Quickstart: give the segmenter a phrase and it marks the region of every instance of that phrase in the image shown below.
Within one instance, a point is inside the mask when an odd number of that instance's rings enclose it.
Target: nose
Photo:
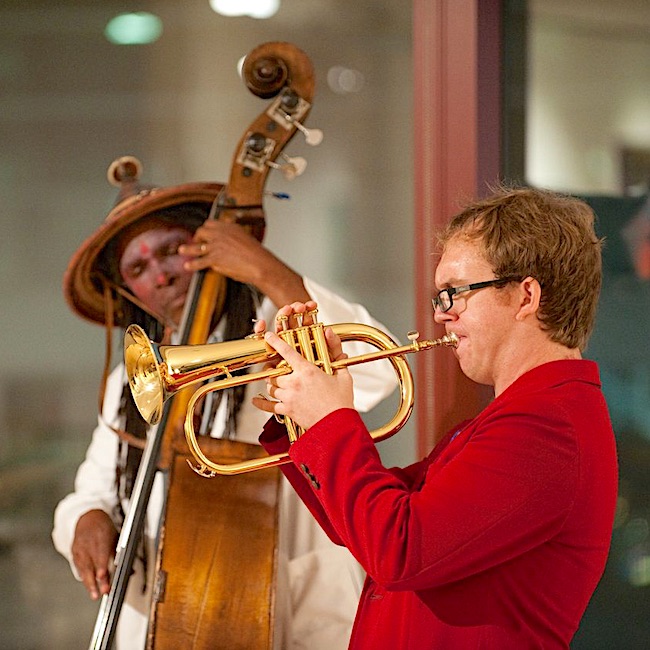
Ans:
[[[172,274],[165,264],[160,262],[161,261],[156,261],[152,269],[152,274],[156,287],[162,287],[168,285],[172,279]]]
[[[434,321],[439,324],[443,324],[450,321],[455,320],[456,316],[454,313],[454,306],[452,306],[450,310],[445,312],[438,308],[434,308]]]
[[[159,286],[165,286],[168,282],[168,277],[166,273],[162,272],[158,273],[155,280],[158,287]]]

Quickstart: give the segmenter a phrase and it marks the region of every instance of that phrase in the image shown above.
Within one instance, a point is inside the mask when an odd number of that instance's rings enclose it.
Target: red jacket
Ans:
[[[609,549],[617,492],[617,468],[614,438],[595,363],[584,360],[550,362],[523,375],[472,420],[450,432],[423,461],[404,469],[385,469],[358,413],[342,408],[320,421],[290,447],[292,463],[282,469],[331,539],[348,547],[368,573],[358,610],[349,648],[375,650],[431,650],[567,648],[603,571]],[[287,448],[285,431],[271,419],[260,439],[272,454]]]

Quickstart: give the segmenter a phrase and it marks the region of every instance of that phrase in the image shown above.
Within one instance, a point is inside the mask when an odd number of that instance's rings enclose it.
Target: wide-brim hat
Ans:
[[[104,289],[107,269],[102,268],[101,255],[109,243],[119,234],[137,222],[159,211],[187,204],[205,207],[206,218],[224,185],[210,182],[188,183],[164,188],[141,185],[139,181],[142,167],[137,158],[126,156],[114,161],[108,169],[108,182],[121,188],[117,203],[97,230],[83,242],[71,258],[63,278],[64,297],[75,313],[94,323],[105,325],[108,312]],[[119,314],[114,323],[121,325],[128,325],[119,321]]]

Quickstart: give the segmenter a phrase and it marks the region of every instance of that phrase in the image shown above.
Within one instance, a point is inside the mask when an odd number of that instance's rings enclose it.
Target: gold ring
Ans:
[[[204,241],[200,246],[200,251],[204,256],[207,251],[207,245]]]

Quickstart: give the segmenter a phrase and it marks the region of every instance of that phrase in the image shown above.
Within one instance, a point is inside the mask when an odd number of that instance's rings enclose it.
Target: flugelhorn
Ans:
[[[199,474],[210,478],[217,474],[230,475],[276,466],[290,461],[287,453],[225,465],[214,463],[200,449],[194,427],[194,412],[196,403],[209,392],[220,390],[290,373],[292,369],[264,340],[263,335],[252,335],[244,339],[219,343],[195,345],[160,345],[151,341],[139,326],[131,325],[126,330],[124,342],[124,356],[129,385],[136,405],[143,418],[151,424],[157,423],[160,418],[164,401],[179,390],[198,382],[212,381],[196,389],[189,402],[184,427],[189,449],[199,465],[191,467]],[[414,398],[413,377],[404,355],[442,346],[456,347],[458,340],[454,333],[432,340],[419,340],[418,332],[409,332],[410,345],[398,346],[390,336],[375,327],[356,323],[342,323],[329,326],[344,341],[360,341],[375,347],[376,351],[331,362],[325,336],[325,326],[321,323],[316,323],[278,331],[279,335],[305,358],[330,374],[337,369],[381,359],[389,359],[396,373],[400,384],[399,406],[393,418],[383,426],[369,433],[376,442],[394,435],[406,423],[412,411]],[[233,377],[234,371],[264,363],[263,370]],[[301,433],[287,417],[285,422],[292,442]]]

